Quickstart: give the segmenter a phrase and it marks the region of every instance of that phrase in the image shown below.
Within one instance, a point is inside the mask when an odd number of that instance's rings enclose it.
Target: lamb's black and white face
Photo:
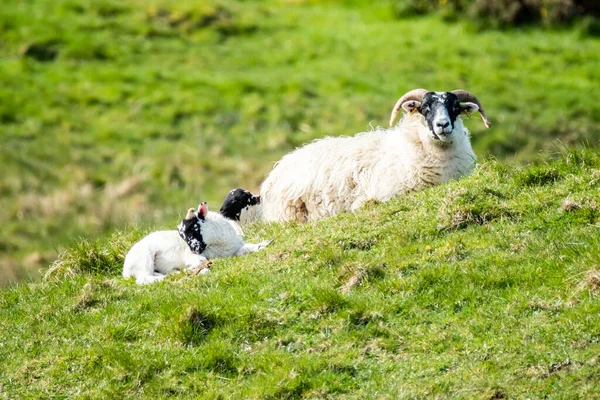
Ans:
[[[192,252],[196,254],[201,254],[207,247],[202,235],[202,226],[205,222],[205,218],[207,214],[208,210],[206,203],[203,203],[199,205],[197,213],[193,208],[188,209],[187,213],[184,219],[182,220],[177,229],[180,236],[187,244]]]
[[[460,102],[455,94],[448,92],[429,92],[423,96],[422,102],[411,100],[402,105],[405,110],[411,112],[418,111],[425,119],[434,140],[439,140],[443,142],[447,142],[452,140],[452,133],[455,127],[456,121],[460,114],[464,112],[471,113],[477,111],[479,107],[475,104],[470,102]]]
[[[224,201],[220,209],[220,213],[225,217],[229,219],[239,221],[242,211],[246,210],[250,207],[260,204],[260,196],[252,193],[244,189],[238,188],[229,192]]]

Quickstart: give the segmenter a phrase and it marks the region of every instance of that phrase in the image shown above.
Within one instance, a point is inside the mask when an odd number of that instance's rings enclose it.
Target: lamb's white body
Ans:
[[[283,157],[276,165],[261,186],[262,216],[263,220],[280,222],[290,220],[303,222],[332,216],[344,211],[353,211],[369,200],[384,202],[399,194],[439,184],[469,173],[473,169],[476,158],[471,146],[469,132],[464,126],[460,117],[456,120],[451,141],[433,140],[422,115],[405,115],[398,125],[389,129],[380,128],[351,137],[329,137],[315,141]]]
[[[124,263],[123,276],[127,278],[134,276],[138,284],[152,283],[164,279],[168,273],[177,270],[200,267],[210,259],[232,256],[239,256],[260,250],[267,246],[269,241],[262,242],[258,244],[245,243],[241,237],[236,231],[231,221],[214,212],[207,212],[206,221],[202,226],[202,236],[207,246],[203,253],[199,255],[192,252],[186,242],[181,238],[176,230],[162,231],[153,232],[134,244],[126,256]]]
[[[124,264],[123,274],[124,278],[135,277],[137,284],[143,284],[152,283],[164,279],[167,274],[175,270],[187,268],[197,268],[207,261],[206,257],[192,253],[187,244],[179,236],[176,230],[160,231],[153,232],[134,244],[126,256]]]

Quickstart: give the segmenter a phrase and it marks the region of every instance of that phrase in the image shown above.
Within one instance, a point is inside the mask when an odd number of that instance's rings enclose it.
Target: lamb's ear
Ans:
[[[205,218],[208,212],[208,207],[206,202],[204,202],[200,204],[198,208],[198,217],[203,218]]]
[[[187,211],[187,213],[184,219],[187,220],[189,220],[195,217],[194,210],[195,212],[194,208],[189,208]]]
[[[410,101],[407,101],[402,104],[402,108],[407,112],[412,114],[413,113],[419,109],[421,105],[421,101],[412,100],[408,100]]]
[[[470,114],[477,112],[479,110],[479,106],[476,104],[472,102],[462,102],[460,103],[462,110],[463,113],[464,111],[467,115]]]

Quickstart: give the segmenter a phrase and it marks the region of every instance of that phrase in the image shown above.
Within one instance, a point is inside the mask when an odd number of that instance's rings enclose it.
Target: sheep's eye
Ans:
[[[425,105],[421,107],[420,112],[424,115],[429,112],[429,107],[426,105]]]

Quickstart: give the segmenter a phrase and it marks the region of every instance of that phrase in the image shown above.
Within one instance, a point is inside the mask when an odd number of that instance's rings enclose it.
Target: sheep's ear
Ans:
[[[414,100],[410,100],[405,102],[402,104],[402,107],[406,112],[411,113],[412,113],[419,109],[421,105],[421,102]]]
[[[479,106],[477,104],[470,102],[462,102],[460,103],[462,110],[462,112],[464,112],[468,115],[476,112],[479,110]]]
[[[203,218],[206,217],[206,216],[208,212],[208,207],[206,202],[203,203],[198,206],[198,216]]]

